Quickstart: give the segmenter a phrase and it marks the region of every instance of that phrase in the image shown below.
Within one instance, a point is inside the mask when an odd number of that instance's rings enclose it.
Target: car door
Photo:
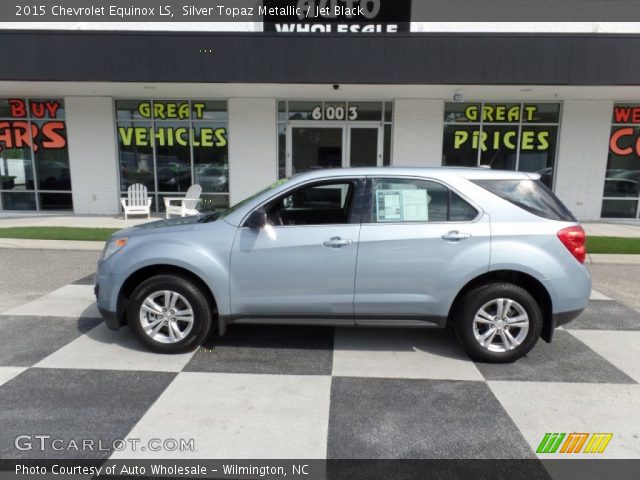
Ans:
[[[426,322],[442,325],[446,318],[449,307],[462,286],[471,279],[488,270],[490,250],[490,218],[469,201],[443,184],[434,180],[401,177],[397,178],[382,177],[368,179],[365,195],[367,206],[361,229],[356,276],[355,309],[356,325],[395,324],[422,325]]]
[[[263,207],[267,213],[268,225],[261,229],[253,229],[243,226],[239,228],[232,248],[230,286],[232,313],[236,320],[267,318],[273,320],[307,321],[307,323],[340,322],[353,325],[353,311],[355,270],[360,224],[360,209],[365,181],[356,177],[330,180],[314,181],[286,192]]]

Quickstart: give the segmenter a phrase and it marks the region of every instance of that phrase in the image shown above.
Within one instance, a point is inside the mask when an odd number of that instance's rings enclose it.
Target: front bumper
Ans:
[[[98,309],[107,327],[112,330],[118,330],[122,326],[122,322],[118,316],[117,312],[112,312],[105,309],[99,306],[98,305]]]
[[[123,276],[112,274],[102,260],[100,260],[95,278],[94,289],[98,309],[108,328],[116,330],[122,326],[123,320],[121,313],[122,309],[118,303],[118,296],[123,280]]]

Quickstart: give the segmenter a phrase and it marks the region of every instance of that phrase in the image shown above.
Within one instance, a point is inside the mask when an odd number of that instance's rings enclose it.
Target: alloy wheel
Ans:
[[[498,298],[485,303],[475,314],[473,322],[473,331],[475,339],[482,348],[492,352],[504,353],[515,349],[526,339],[529,329],[529,317],[523,306],[514,300],[507,298]]]
[[[140,323],[145,334],[155,341],[161,343],[177,343],[187,337],[194,325],[194,315],[192,307],[185,297],[177,292],[170,290],[155,291],[147,296],[141,305],[139,315]]]

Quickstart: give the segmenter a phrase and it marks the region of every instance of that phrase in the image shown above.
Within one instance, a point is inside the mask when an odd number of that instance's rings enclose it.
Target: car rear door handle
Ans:
[[[332,238],[323,242],[323,245],[327,247],[337,248],[351,244],[353,241],[350,239],[342,239],[339,237],[332,237]]]
[[[442,236],[441,238],[448,241],[458,241],[467,239],[471,237],[471,234],[467,233],[460,232],[456,230],[447,233],[443,235]]]

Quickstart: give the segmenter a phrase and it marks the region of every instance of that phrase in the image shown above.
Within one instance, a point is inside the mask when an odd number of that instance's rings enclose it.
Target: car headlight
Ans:
[[[102,259],[105,260],[107,259],[122,248],[127,244],[128,238],[118,238],[116,239],[112,239],[107,242],[103,251],[102,255]]]

